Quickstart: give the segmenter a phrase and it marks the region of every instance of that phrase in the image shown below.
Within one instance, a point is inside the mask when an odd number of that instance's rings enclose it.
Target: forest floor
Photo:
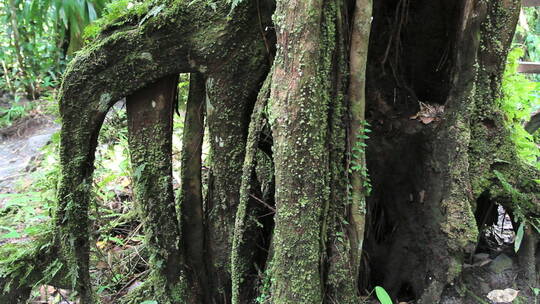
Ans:
[[[54,122],[54,118],[50,116],[35,112],[17,121],[12,125],[0,130],[0,193],[12,194],[17,191],[15,186],[19,183],[32,183],[30,173],[36,169],[33,163],[40,158],[43,154],[41,150],[50,140],[53,134],[59,130],[60,126]],[[0,197],[0,208],[3,200]]]

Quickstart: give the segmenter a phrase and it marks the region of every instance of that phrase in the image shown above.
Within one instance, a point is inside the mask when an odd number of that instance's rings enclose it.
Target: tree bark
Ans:
[[[206,262],[204,258],[204,245],[205,241],[201,168],[202,164],[202,148],[204,132],[204,118],[206,95],[205,84],[206,78],[198,73],[191,73],[190,78],[189,94],[186,109],[184,125],[182,153],[181,194],[179,201],[182,242],[183,256],[187,268],[186,273],[197,299],[193,299],[193,303],[211,303],[208,291],[209,285],[206,270]]]
[[[230,266],[235,217],[239,202],[240,188],[249,120],[258,92],[269,69],[266,49],[258,31],[251,31],[246,39],[235,43],[235,47],[244,51],[233,56],[220,66],[219,70],[208,74],[207,85],[208,98],[206,107],[210,148],[210,171],[206,210],[207,259],[213,262],[209,263],[209,272],[213,274],[211,283],[214,300],[219,303],[228,303],[231,296]]]
[[[265,58],[267,52],[260,38],[260,23],[268,19],[268,12],[260,19],[256,11],[255,3],[248,2],[237,6],[231,14],[229,5],[222,3],[214,10],[209,10],[204,3],[189,5],[183,3],[165,8],[157,15],[147,20],[124,18],[114,25],[105,28],[95,43],[78,54],[67,69],[59,98],[63,125],[61,148],[61,161],[64,165],[58,198],[60,202],[56,220],[62,242],[62,250],[72,270],[73,282],[86,302],[92,301],[88,265],[88,206],[95,148],[99,131],[105,115],[114,102],[168,75],[197,70],[206,75],[216,75],[217,81],[229,81],[232,89],[235,74],[226,75],[234,69],[245,68],[236,75],[265,72],[260,62],[268,62]],[[233,94],[222,88],[216,89],[226,98],[214,103],[224,105],[220,109],[223,119],[227,112],[235,116],[223,122],[236,127],[235,140],[242,142],[246,132],[241,126],[246,127],[250,100],[245,97],[256,95],[261,76],[249,76],[248,82],[243,82]],[[222,258],[208,265],[218,265],[221,272],[211,277],[216,280],[211,290],[220,296],[216,301],[226,301],[227,294],[221,295],[222,291],[229,289],[230,281],[226,274],[230,257],[227,252],[215,251]],[[229,159],[224,156],[228,163],[241,161],[244,146],[229,145],[234,155]],[[232,226],[231,215],[235,215],[234,196],[234,187],[226,187],[231,202],[232,206],[227,212],[228,225]],[[222,245],[216,243],[215,248],[229,243],[228,233],[217,231],[208,235],[207,239],[216,238],[221,234]],[[240,172],[236,175],[229,175],[229,165],[220,165],[224,175],[231,176],[233,180],[240,180]],[[212,136],[221,126],[208,118]],[[240,45],[249,52],[236,52]],[[198,15],[198,22],[192,22],[192,15]],[[241,112],[233,112],[229,105],[236,108]],[[224,66],[223,62],[229,62],[230,66]],[[243,124],[235,121],[242,118]],[[229,133],[221,138],[228,139]],[[169,17],[175,15],[174,21]],[[242,98],[243,102],[235,102]],[[222,205],[225,201],[216,203]]]
[[[248,232],[255,229],[257,222],[252,218],[258,216],[249,203],[251,200],[253,179],[256,162],[256,155],[260,139],[264,126],[264,117],[263,112],[267,105],[270,91],[270,84],[273,71],[267,77],[260,91],[252,113],[246,144],[246,148],[242,172],[241,186],[239,193],[239,203],[235,217],[235,222],[231,258],[231,269],[232,291],[231,300],[233,304],[248,303],[250,299],[253,281],[249,279],[249,276],[252,265],[250,265],[253,260],[253,246],[249,237],[254,235]]]
[[[174,75],[162,79],[139,90],[127,97],[127,110],[130,152],[134,178],[134,185],[136,201],[139,206],[150,254],[150,266],[153,273],[149,279],[154,286],[155,294],[150,298],[160,301],[175,303],[182,301],[186,290],[182,290],[181,277],[180,230],[176,214],[172,184],[172,128],[173,108],[178,80],[178,76]]]
[[[351,186],[351,195],[350,220],[355,231],[351,232],[352,260],[355,278],[359,277],[360,262],[365,230],[366,198],[371,189],[365,157],[365,141],[367,124],[365,117],[366,98],[365,93],[367,55],[369,43],[369,36],[371,28],[372,12],[372,4],[371,0],[357,0],[355,3],[355,10],[352,27],[350,53],[349,57],[350,63],[350,76],[348,92],[351,119],[350,123],[349,144],[352,162],[350,182]]]
[[[275,166],[276,188],[276,203],[275,226],[273,238],[274,251],[271,263],[272,287],[272,302],[277,303],[321,303],[324,297],[324,277],[322,271],[326,236],[323,236],[329,201],[330,185],[330,161],[327,147],[328,139],[328,110],[333,104],[331,93],[335,79],[332,78],[334,48],[336,41],[336,23],[341,13],[339,5],[326,4],[321,1],[278,1],[275,14],[277,41],[277,51],[271,89],[270,115],[274,144],[273,155]]]

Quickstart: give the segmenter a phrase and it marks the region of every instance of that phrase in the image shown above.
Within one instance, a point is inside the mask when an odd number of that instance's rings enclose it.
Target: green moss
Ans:
[[[65,286],[68,284],[66,276],[67,270],[66,264],[58,258],[58,245],[55,241],[54,236],[54,232],[51,226],[47,225],[44,230],[36,239],[31,241],[12,244],[5,244],[0,247],[0,301],[3,303],[13,303],[18,300],[20,303],[25,302],[31,288],[43,284],[55,284],[61,286]]]
[[[339,185],[336,185],[336,193],[330,185],[333,169],[344,156],[343,141],[335,146],[342,153],[341,157],[334,151],[329,151],[329,129],[335,127],[334,132],[343,139],[343,125],[338,118],[330,124],[327,113],[335,109],[339,115],[339,107],[334,102],[332,76],[331,72],[335,66],[337,8],[333,3],[321,8],[313,3],[302,3],[306,6],[301,9],[304,22],[300,24],[292,24],[287,13],[287,4],[284,2],[279,5],[274,17],[280,42],[280,34],[287,33],[288,48],[279,45],[276,60],[276,73],[274,78],[270,106],[270,119],[274,137],[274,153],[276,184],[276,203],[277,211],[275,219],[273,268],[272,299],[275,303],[320,303],[323,299],[322,288],[323,280],[320,270],[327,266],[320,265],[325,251],[327,233],[326,222],[331,209],[329,202],[344,204],[346,200],[331,201],[331,192],[339,198]],[[336,177],[344,191],[344,175],[337,173]],[[295,73],[294,77],[283,77],[284,70]],[[330,160],[330,154],[336,156],[335,164]],[[327,223],[333,232],[335,222]],[[309,42],[306,41],[305,33],[310,33]],[[341,280],[338,275],[333,275],[331,279]]]
[[[125,24],[131,24],[140,20],[143,20],[143,15],[152,15],[153,10],[150,10],[153,1],[149,0],[141,2],[134,2],[127,0],[119,0],[108,3],[106,6],[105,13],[102,17],[98,19],[84,29],[84,36],[85,40],[91,40],[99,36],[101,32],[115,26],[119,26]],[[156,7],[160,6],[154,6],[154,15],[158,13]]]
[[[269,92],[269,88],[273,73],[271,71],[267,76],[262,88],[259,92],[251,117],[246,145],[246,154],[244,158],[242,173],[241,185],[239,193],[239,204],[236,213],[232,247],[231,262],[232,298],[232,303],[242,303],[242,292],[246,292],[245,287],[246,279],[251,262],[247,259],[245,251],[246,244],[249,240],[245,239],[246,230],[252,228],[250,224],[255,222],[249,220],[250,213],[247,209],[251,190],[251,176],[256,164],[256,159],[259,141],[264,124],[264,118],[263,113],[267,103]]]
[[[474,195],[478,197],[485,192],[489,194],[492,199],[514,210],[521,210],[525,214],[535,214],[540,208],[538,194],[540,189],[530,181],[540,174],[521,160],[511,133],[506,127],[507,121],[503,110],[505,106],[503,94],[501,84],[503,73],[505,69],[509,46],[519,11],[517,4],[506,7],[499,3],[489,3],[488,8],[488,16],[482,24],[481,31],[481,46],[479,54],[479,69],[476,81],[476,86],[474,100],[475,109],[471,118],[471,142],[469,146],[469,152],[471,160],[469,174]],[[526,199],[517,198],[501,180],[501,177],[526,197]]]

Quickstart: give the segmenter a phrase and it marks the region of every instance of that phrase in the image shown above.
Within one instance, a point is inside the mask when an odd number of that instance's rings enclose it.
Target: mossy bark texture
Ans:
[[[350,220],[355,230],[351,233],[352,259],[353,267],[357,272],[359,269],[365,230],[366,200],[366,187],[369,183],[367,172],[365,157],[365,142],[364,138],[367,125],[365,119],[366,96],[365,95],[367,55],[369,42],[369,36],[371,28],[372,8],[372,0],[357,0],[355,4],[351,37],[350,56],[350,69],[348,93],[350,108],[350,126],[349,143],[353,160],[350,180],[351,188],[350,195],[351,199],[350,214]],[[358,278],[358,272],[353,275]]]
[[[500,83],[519,10],[519,1],[486,1],[464,0],[452,4],[443,1],[417,2],[400,1],[397,6],[382,2],[375,4],[375,15],[367,77],[372,81],[368,88],[368,120],[374,123],[372,137],[368,142],[368,162],[375,191],[368,201],[368,254],[373,258],[369,265],[373,281],[380,282],[393,296],[417,298],[420,303],[447,303],[449,291],[459,280],[463,265],[475,253],[482,223],[474,219],[486,216],[476,207],[480,196],[489,197],[492,203],[502,203],[506,208],[521,214],[537,214],[539,187],[531,181],[539,175],[532,167],[527,167],[517,158],[515,145],[510,140],[498,102],[501,96]],[[441,110],[438,115],[423,122],[411,121],[426,104]],[[390,41],[376,37],[377,33],[385,33],[386,26],[380,16],[395,16],[396,23],[390,27]],[[443,32],[451,48],[434,49],[434,44]],[[419,29],[440,33],[427,40],[422,40],[422,33]],[[423,70],[422,65],[433,60],[436,63]],[[424,51],[417,41],[425,41],[428,45]],[[388,69],[392,74],[380,73],[381,66]],[[388,64],[387,56],[400,59]],[[433,78],[448,85],[440,88]],[[419,20],[429,20],[429,24]]]
[[[139,90],[127,97],[127,109],[130,153],[132,166],[134,173],[134,185],[136,201],[139,206],[150,254],[149,264],[155,278],[155,298],[167,303],[175,303],[182,300],[181,280],[180,253],[180,229],[177,218],[172,185],[172,116],[178,78],[177,74],[162,79]]]
[[[267,71],[268,60],[259,53],[253,58],[241,57],[225,66],[221,73],[211,74],[207,81],[208,100],[207,105],[207,115],[211,160],[209,183],[207,199],[207,251],[209,258],[212,262],[208,265],[210,270],[214,274],[212,292],[216,293],[214,298],[228,299],[231,295],[230,266],[235,218],[239,201],[246,141],[250,114],[260,86]],[[255,52],[263,52],[263,48],[251,50]]]
[[[182,148],[181,183],[181,195],[179,200],[180,220],[182,240],[183,259],[186,266],[186,275],[193,288],[193,293],[197,294],[198,303],[204,299],[204,303],[209,303],[208,282],[205,257],[201,254],[204,250],[204,223],[201,169],[202,163],[201,159],[204,130],[204,117],[206,97],[205,83],[206,79],[201,73],[191,73],[190,78],[190,84],[185,116]]]
[[[249,209],[250,195],[252,192],[252,179],[256,163],[256,154],[258,150],[258,145],[264,125],[264,117],[263,113],[267,105],[270,91],[270,86],[272,73],[270,73],[264,83],[260,91],[252,113],[246,145],[245,156],[242,171],[241,187],[239,191],[239,203],[235,217],[235,222],[231,257],[232,303],[245,303],[249,302],[249,291],[252,287],[253,281],[248,278],[249,272],[253,265],[249,265],[253,258],[252,240],[247,239],[251,235],[246,232],[251,231],[258,222],[252,218],[257,215],[253,213],[253,208]]]
[[[241,166],[249,114],[262,78],[267,70],[266,47],[260,36],[261,23],[268,18],[268,9],[265,15],[258,14],[255,3],[242,3],[231,12],[229,4],[223,2],[211,9],[201,2],[189,4],[181,0],[148,6],[149,13],[129,18],[104,29],[98,38],[72,61],[65,74],[60,100],[63,121],[62,152],[63,174],[59,194],[58,226],[64,254],[69,262],[73,281],[85,303],[94,303],[88,271],[88,209],[95,148],[100,127],[107,111],[120,97],[129,96],[134,100],[145,97],[144,87],[169,76],[184,72],[199,72],[209,79],[209,124],[213,157],[212,174],[219,177],[209,196],[207,215],[212,226],[205,231],[207,240],[213,240],[203,252],[200,247],[190,243],[191,248],[198,248],[200,256],[208,259],[207,268],[217,272],[210,281],[213,301],[221,302],[230,295],[229,266],[231,237],[229,233],[234,222],[239,186],[229,185],[226,180],[237,181],[241,180]],[[137,190],[148,225],[147,233],[150,246],[154,246],[154,258],[164,261],[155,265],[160,271],[154,272],[167,289],[164,294],[174,300],[178,293],[178,268],[170,265],[180,261],[179,244],[179,228],[170,215],[157,215],[159,210],[171,209],[170,202],[172,198],[166,175],[146,177],[168,166],[162,145],[151,150],[152,144],[166,145],[171,132],[164,129],[161,120],[154,116],[155,129],[143,128],[138,136],[131,129],[134,172],[139,173],[141,185]],[[159,216],[165,216],[167,231],[152,229]],[[131,111],[131,117],[147,118],[144,107]],[[153,135],[161,141],[147,142]],[[154,196],[161,192],[166,195],[158,198]],[[154,161],[165,161],[159,167]],[[134,127],[138,119],[131,119]],[[219,84],[212,88],[211,83]]]
[[[319,1],[278,1],[274,18],[277,36],[277,50],[271,87],[270,108],[270,120],[274,143],[273,154],[275,165],[276,189],[275,197],[276,207],[271,275],[272,279],[272,302],[277,303],[319,303],[326,301],[354,302],[356,295],[354,286],[347,294],[338,294],[335,289],[354,285],[356,269],[351,264],[351,247],[333,244],[349,242],[343,213],[330,215],[330,210],[347,209],[347,191],[345,169],[345,132],[343,95],[344,86],[340,77],[347,69],[342,56],[345,49],[343,40],[344,5]],[[342,272],[336,271],[327,272],[337,260],[328,258],[328,253],[338,248],[346,270]],[[335,297],[327,297],[326,286],[329,293]],[[327,285],[327,280],[335,283]]]
[[[474,100],[474,109],[471,122],[471,143],[469,152],[473,159],[470,169],[474,194],[485,192],[490,200],[503,205],[513,217],[515,229],[522,223],[525,228],[525,234],[519,254],[519,271],[517,281],[520,286],[540,286],[537,273],[540,269],[535,263],[535,258],[538,254],[538,231],[532,230],[528,223],[532,219],[540,215],[540,184],[534,181],[540,179],[540,172],[531,166],[525,163],[518,157],[515,144],[511,139],[510,132],[505,123],[505,115],[500,108],[500,99],[504,98],[501,88],[502,78],[506,64],[506,60],[520,12],[520,1],[507,0],[488,2],[484,6],[486,17],[481,24],[480,35],[480,47],[478,53],[478,59],[479,69],[475,85],[476,93]],[[523,296],[526,301],[534,301],[530,288],[523,288]]]

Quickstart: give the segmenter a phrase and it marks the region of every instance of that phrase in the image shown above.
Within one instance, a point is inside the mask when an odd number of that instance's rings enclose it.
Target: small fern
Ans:
[[[372,132],[369,128],[370,124],[366,121],[363,121],[361,130],[357,136],[356,141],[351,149],[351,160],[350,164],[349,173],[358,172],[361,176],[363,181],[362,186],[363,186],[365,195],[369,196],[372,190],[371,180],[370,179],[368,169],[365,164],[365,150],[367,146],[365,142],[369,137],[366,133]]]

